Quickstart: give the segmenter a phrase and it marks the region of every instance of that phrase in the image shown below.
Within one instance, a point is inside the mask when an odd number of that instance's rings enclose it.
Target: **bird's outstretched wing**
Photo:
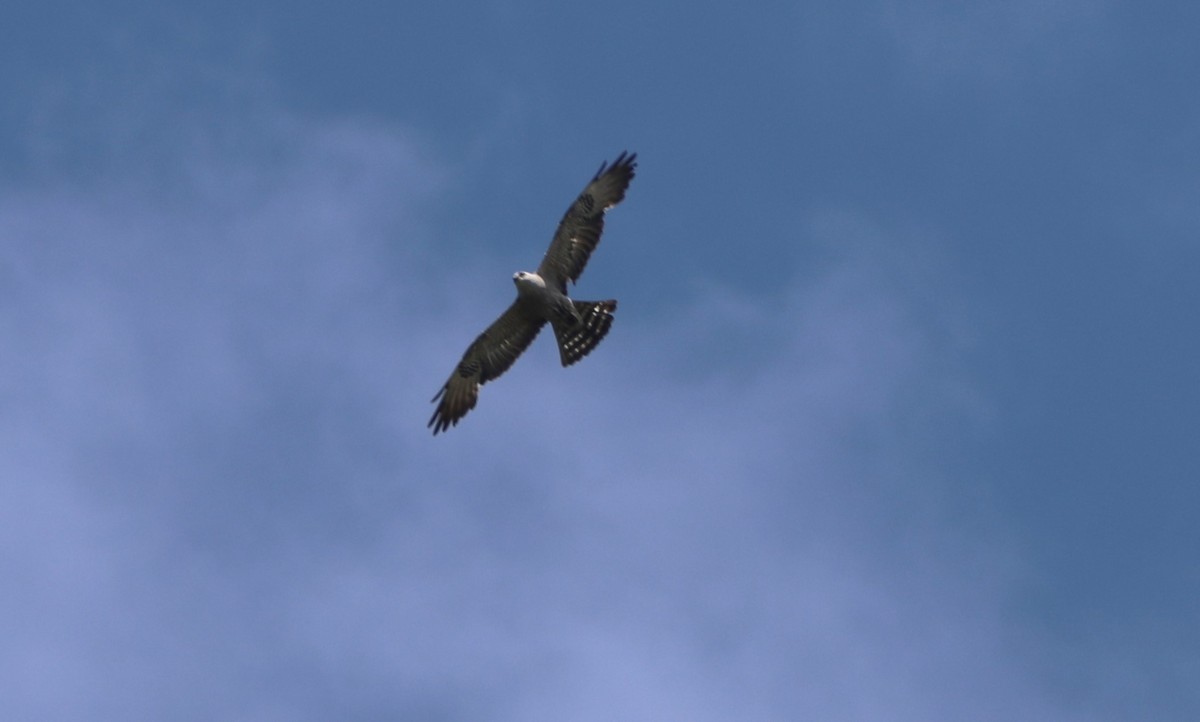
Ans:
[[[591,254],[598,244],[603,228],[605,211],[623,200],[626,190],[635,174],[637,154],[622,152],[611,165],[602,164],[599,170],[565,214],[558,227],[550,246],[537,270],[538,274],[550,285],[565,293],[568,281],[575,282],[582,272]]]
[[[480,386],[504,373],[537,336],[545,322],[526,301],[519,298],[470,345],[453,373],[432,401],[441,400],[428,424],[433,430],[434,435],[454,425],[476,405]]]

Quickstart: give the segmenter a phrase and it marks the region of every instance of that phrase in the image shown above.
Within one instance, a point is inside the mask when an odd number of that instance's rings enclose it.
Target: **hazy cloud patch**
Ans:
[[[36,716],[79,706],[136,716],[307,718],[385,715],[557,719],[569,716],[652,718],[682,711],[696,720],[796,712],[852,719],[952,717],[989,698],[1010,718],[1053,717],[1004,643],[1003,603],[1014,569],[1005,553],[945,522],[943,472],[909,450],[911,420],[970,417],[937,389],[954,348],[919,320],[902,271],[851,251],[767,298],[716,285],[678,304],[678,318],[625,312],[607,345],[576,368],[560,370],[548,332],[506,377],[485,389],[478,409],[444,438],[425,429],[432,395],[476,332],[477,315],[495,302],[478,269],[441,260],[423,209],[444,175],[400,133],[366,123],[311,124],[283,118],[262,127],[275,148],[265,156],[186,156],[164,186],[124,178],[116,166],[106,182],[8,193],[0,201],[6,293],[0,321],[16,342],[4,360],[7,440],[4,528],[24,590],[8,601],[4,665],[27,680],[13,708]],[[868,238],[867,226],[838,220],[809,230]]]

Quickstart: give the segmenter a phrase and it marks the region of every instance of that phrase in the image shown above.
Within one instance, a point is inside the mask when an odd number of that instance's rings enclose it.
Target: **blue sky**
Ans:
[[[455,719],[1194,720],[1200,713],[1200,508],[1198,287],[1200,111],[1196,5],[1109,2],[876,2],[705,7],[683,4],[466,3],[413,9],[390,3],[6,4],[0,20],[0,414],[0,683],[10,719]],[[563,371],[548,336],[540,339],[458,427],[434,439],[426,428],[433,396],[469,342],[512,298],[511,273],[535,267],[561,214],[598,165],[625,148],[639,153],[639,172],[574,295],[621,300],[613,332],[585,362]]]

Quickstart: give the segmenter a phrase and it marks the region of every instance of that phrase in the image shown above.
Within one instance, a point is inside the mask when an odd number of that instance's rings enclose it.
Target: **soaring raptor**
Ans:
[[[607,334],[612,324],[617,301],[576,301],[567,296],[567,282],[576,282],[601,237],[605,211],[623,200],[627,188],[635,174],[636,155],[622,152],[610,166],[605,162],[565,214],[536,272],[517,272],[513,276],[518,298],[468,348],[454,371],[432,401],[440,401],[428,424],[435,435],[455,425],[476,405],[480,386],[504,373],[531,343],[548,321],[554,330],[563,367],[569,366],[590,353]]]

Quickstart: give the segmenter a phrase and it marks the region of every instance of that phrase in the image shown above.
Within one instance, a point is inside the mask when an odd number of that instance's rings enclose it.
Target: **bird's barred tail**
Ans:
[[[581,319],[574,323],[555,321],[553,326],[560,352],[561,363],[565,367],[577,362],[592,351],[608,333],[614,320],[612,313],[616,309],[617,303],[614,299],[605,301],[573,301],[575,309]]]

